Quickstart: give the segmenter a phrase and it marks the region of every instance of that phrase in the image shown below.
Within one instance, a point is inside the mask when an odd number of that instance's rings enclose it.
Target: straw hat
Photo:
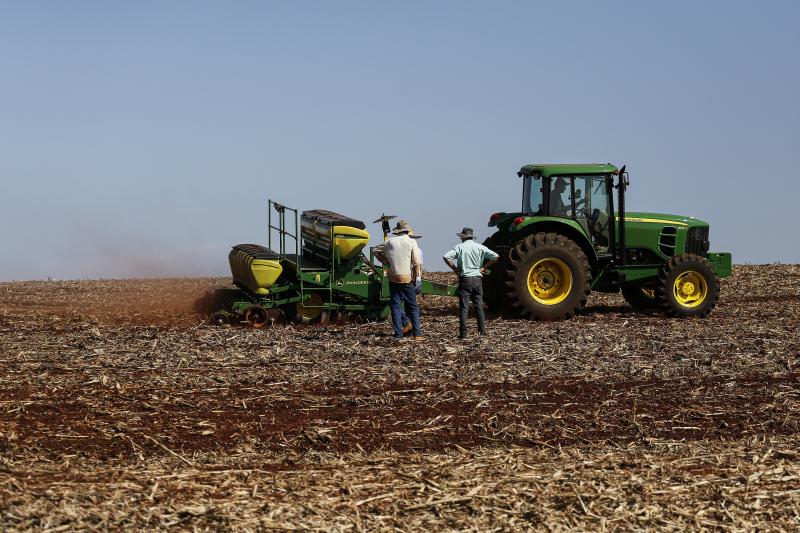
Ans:
[[[401,219],[397,223],[395,227],[392,231],[393,234],[398,235],[405,233],[413,232],[413,229],[410,225],[406,220]]]
[[[464,227],[461,232],[456,235],[462,239],[474,239],[474,231],[473,229],[468,227]]]

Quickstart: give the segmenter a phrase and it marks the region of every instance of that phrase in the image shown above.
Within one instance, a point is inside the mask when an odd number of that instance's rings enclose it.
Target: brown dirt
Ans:
[[[719,306],[706,320],[677,320],[634,313],[618,295],[593,295],[586,313],[569,322],[545,324],[495,317],[490,322],[490,336],[458,343],[455,300],[431,297],[424,302],[425,343],[392,343],[387,323],[262,330],[208,327],[195,312],[196,299],[225,280],[205,279],[0,283],[0,529],[165,528],[436,529],[629,529],[656,528],[795,529],[800,511],[800,469],[796,452],[800,427],[800,267],[794,265],[736,266],[734,278],[724,281]],[[763,285],[767,270],[780,289]]]
[[[299,387],[266,394],[254,387],[217,387],[184,392],[158,387],[127,387],[123,392],[111,387],[65,389],[56,402],[25,389],[8,388],[0,392],[0,402],[20,406],[6,421],[14,421],[18,447],[35,446],[39,452],[91,455],[102,458],[134,455],[131,439],[149,449],[157,447],[146,439],[150,435],[184,453],[233,450],[244,440],[256,440],[261,451],[280,451],[288,447],[303,452],[310,450],[345,452],[350,450],[439,451],[457,446],[468,447],[497,443],[520,446],[587,443],[623,444],[651,439],[697,440],[711,438],[740,438],[755,434],[794,435],[800,427],[800,413],[796,411],[800,382],[797,372],[777,377],[758,375],[707,378],[689,381],[655,380],[602,383],[571,380],[528,381],[510,384],[445,386],[437,387],[411,383],[382,390]],[[154,375],[139,375],[143,382],[156,379]]]

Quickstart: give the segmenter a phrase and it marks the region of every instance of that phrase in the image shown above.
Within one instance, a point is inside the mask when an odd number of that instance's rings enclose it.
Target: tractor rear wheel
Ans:
[[[646,286],[633,284],[627,284],[623,286],[621,291],[624,298],[631,307],[638,311],[644,311],[656,309],[660,308],[659,301],[656,297],[654,288]]]
[[[711,263],[704,257],[694,254],[688,253],[671,258],[662,268],[659,274],[659,282],[655,289],[656,298],[660,301],[662,309],[670,316],[681,317],[705,317],[715,306],[719,296],[720,286],[719,279]]]
[[[507,286],[511,288],[508,296],[513,306],[518,309],[525,315],[537,320],[560,320],[570,318],[584,308],[590,291],[591,271],[587,257],[578,245],[567,237],[553,233],[537,233],[522,240],[513,248],[509,255],[510,266],[507,272],[508,276]]]

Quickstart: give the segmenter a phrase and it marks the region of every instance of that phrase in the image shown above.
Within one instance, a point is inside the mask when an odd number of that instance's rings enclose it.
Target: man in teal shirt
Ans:
[[[459,339],[465,339],[467,334],[467,320],[470,299],[475,307],[479,333],[485,336],[486,330],[483,303],[482,277],[486,270],[497,262],[499,258],[498,254],[486,247],[474,241],[474,233],[472,228],[463,228],[462,232],[458,234],[462,241],[442,257],[449,267],[459,276],[460,322]]]

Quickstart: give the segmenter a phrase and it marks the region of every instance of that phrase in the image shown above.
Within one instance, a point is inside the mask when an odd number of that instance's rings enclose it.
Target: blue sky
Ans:
[[[384,211],[402,215],[422,234],[428,269],[445,269],[438,261],[462,226],[474,226],[480,238],[488,236],[487,219],[492,212],[518,208],[521,185],[514,172],[523,164],[534,162],[608,162],[627,165],[632,177],[628,208],[691,215],[710,221],[712,248],[733,252],[735,262],[800,262],[797,205],[800,182],[793,169],[800,142],[800,15],[798,2],[400,2],[18,2],[0,2],[0,180],[1,279],[83,278],[176,275],[225,275],[230,244],[265,241],[266,201],[270,197],[301,209],[324,208],[369,221]]]

